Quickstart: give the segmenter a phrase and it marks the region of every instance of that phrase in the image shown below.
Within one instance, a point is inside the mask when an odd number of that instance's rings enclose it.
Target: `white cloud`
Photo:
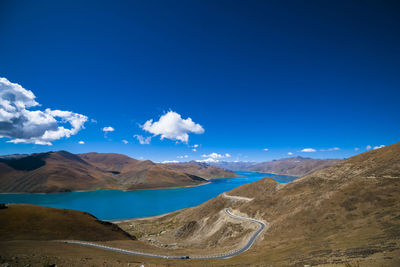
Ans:
[[[167,160],[162,162],[160,162],[164,164],[169,163],[179,163],[179,161],[173,160]]]
[[[337,147],[333,147],[333,148],[324,149],[320,149],[320,151],[338,151],[341,149]]]
[[[63,138],[68,138],[72,135],[77,134],[80,130],[84,128],[84,123],[88,120],[87,116],[69,111],[54,110],[48,109],[31,111],[29,108],[41,106],[35,99],[36,97],[32,91],[24,89],[21,85],[9,81],[5,78],[0,78],[0,138],[12,138],[6,142],[15,143],[30,143],[44,145],[52,145],[53,141]],[[66,128],[61,124],[69,124],[70,127]]]
[[[78,144],[85,144],[85,142],[83,141],[79,141]]]
[[[194,144],[193,147],[194,148],[196,148],[200,146],[198,144]]]
[[[109,126],[102,128],[102,131],[107,132],[112,132],[116,130],[112,127],[110,126]]]
[[[90,122],[94,124],[97,124],[97,120],[93,119],[91,119]]]
[[[199,124],[194,123],[191,118],[182,119],[181,115],[173,111],[169,111],[169,112],[161,116],[159,120],[154,122],[152,119],[145,122],[145,124],[141,126],[142,129],[155,135],[161,135],[161,140],[165,138],[172,140],[175,140],[187,143],[189,139],[189,133],[201,134],[204,133],[203,127]]]
[[[374,146],[373,148],[374,150],[379,149],[385,147],[385,145],[381,145],[379,146]]]
[[[368,145],[366,146],[366,150],[371,150],[372,148],[372,146]]]
[[[312,148],[304,148],[306,149],[302,149],[301,152],[316,152],[316,150]]]
[[[290,156],[294,154],[292,152],[288,152],[288,156],[289,154]]]
[[[151,136],[149,137],[144,137],[140,135],[134,135],[135,139],[136,137],[137,139],[138,140],[140,144],[144,145],[145,144],[150,144],[152,136],[151,138]]]
[[[196,160],[196,162],[211,163],[219,162],[219,160],[212,158],[206,158],[208,159],[200,160]]]
[[[269,151],[269,149],[267,148],[262,149],[265,151]]]
[[[198,150],[195,148],[193,148],[192,151],[196,152]]]
[[[207,158],[217,159],[228,158],[232,156],[228,153],[224,154],[220,154],[213,152],[215,153],[208,154],[210,155],[204,154],[203,153],[202,157]]]
[[[185,158],[189,158],[189,156],[188,155],[185,155],[181,156],[177,156],[177,158],[184,159]]]
[[[355,151],[359,151],[360,149],[357,147],[354,148]]]
[[[121,141],[125,144],[126,144],[130,143],[126,140],[123,140]]]

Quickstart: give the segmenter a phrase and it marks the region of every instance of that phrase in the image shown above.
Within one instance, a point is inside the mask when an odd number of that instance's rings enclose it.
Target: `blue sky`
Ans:
[[[365,151],[367,146],[388,145],[399,141],[400,125],[400,34],[400,4],[394,1],[214,1],[59,1],[0,1],[0,76],[34,93],[37,105],[24,107],[22,112],[40,110],[47,119],[56,121],[38,124],[34,120],[29,130],[15,112],[0,123],[0,154],[38,152],[63,149],[76,153],[93,151],[123,153],[139,159],[150,159],[155,161],[205,159],[212,153],[223,155],[220,160],[260,161],[297,155],[319,158],[343,158]],[[36,144],[46,129],[62,137],[51,140],[52,146]],[[182,117],[158,126],[153,124],[171,110]],[[152,137],[149,144],[140,144],[135,136]],[[79,120],[78,115],[83,116],[75,130],[65,121]],[[9,143],[22,135],[28,143]],[[55,110],[73,112],[56,118]],[[143,130],[143,124],[152,119],[150,131]],[[104,133],[103,127],[112,127],[115,131]],[[312,148],[316,152],[299,152],[306,148]],[[8,90],[16,90],[14,85],[7,85]],[[188,118],[192,119],[193,125],[187,127]],[[72,129],[69,135],[61,126]],[[159,138],[167,133],[170,137]],[[188,140],[181,136],[186,133]]]

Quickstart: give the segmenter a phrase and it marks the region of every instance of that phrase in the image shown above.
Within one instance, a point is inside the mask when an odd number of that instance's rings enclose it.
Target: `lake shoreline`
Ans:
[[[192,187],[196,187],[205,185],[210,184],[212,179],[208,179],[207,182],[200,184],[194,185],[190,185],[171,187],[163,187],[145,188],[128,190],[116,189],[103,189],[83,190],[70,191],[50,192],[47,193],[43,192],[1,192],[0,195],[15,194],[27,194],[42,195],[63,194],[73,193],[86,192],[107,191],[113,191],[130,192],[135,191],[150,190],[171,189],[188,188]],[[225,178],[212,178],[215,179],[224,179],[237,178],[235,177],[229,177]]]
[[[115,222],[135,220],[141,220],[151,219],[155,216],[165,216],[174,212],[201,204],[215,197],[224,192],[227,192],[239,186],[253,182],[268,176],[266,173],[246,172],[238,172],[241,177],[228,178],[222,179],[212,179],[202,184],[182,187],[132,190],[95,190],[75,192],[51,193],[0,193],[0,203],[29,204],[44,206],[62,209],[72,209],[90,213],[100,220]],[[272,176],[277,182],[284,183],[289,181],[282,181],[284,177]]]

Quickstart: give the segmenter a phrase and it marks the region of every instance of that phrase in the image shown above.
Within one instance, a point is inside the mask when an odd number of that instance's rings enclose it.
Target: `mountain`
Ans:
[[[212,165],[230,170],[238,171],[240,170],[245,171],[249,171],[271,173],[283,175],[298,176],[303,176],[311,173],[319,169],[330,167],[340,162],[342,160],[333,159],[329,159],[325,160],[308,158],[297,156],[298,157],[285,158],[277,160],[270,161],[258,163],[250,162],[222,162],[212,163]]]
[[[73,210],[63,209],[58,209],[33,205],[17,204],[1,206],[0,211],[0,241],[13,240],[74,240],[97,241],[124,240],[135,240],[135,236],[131,236],[122,230],[116,225],[111,223],[98,220],[97,218],[88,213]]]
[[[316,171],[293,182],[281,185],[269,177],[249,184],[243,185],[193,208],[189,208],[160,218],[127,222],[144,241],[148,239],[157,244],[175,244],[174,249],[190,249],[191,254],[214,254],[220,251],[233,251],[256,230],[255,225],[228,218],[223,209],[228,208],[235,214],[262,220],[267,224],[267,228],[249,251],[225,261],[208,261],[208,265],[247,265],[296,266],[327,264],[340,264],[348,266],[400,266],[400,142],[386,147],[366,152],[343,161],[334,166]],[[250,202],[227,197],[226,195],[253,198]],[[161,231],[163,233],[156,236],[147,234]],[[140,232],[136,226],[140,222]]]
[[[79,154],[80,158],[94,166],[105,171],[113,174],[118,179],[118,183],[124,188],[128,190],[152,188],[176,187],[183,186],[191,186],[208,182],[206,180],[200,177],[180,171],[165,168],[148,160],[142,161],[136,160],[124,155],[111,153],[87,153],[85,154]]]
[[[253,166],[257,163],[253,162],[235,161],[231,162],[227,161],[220,161],[218,162],[214,162],[210,163],[210,165],[225,169],[233,171],[247,171]]]
[[[197,176],[208,179],[235,177],[239,176],[235,172],[228,170],[209,165],[209,164],[192,161],[189,162],[177,163],[169,163],[161,164],[162,167],[173,170],[179,171]]]
[[[248,168],[249,171],[262,172],[278,174],[296,176],[303,176],[311,173],[317,170],[326,168],[335,165],[342,160],[330,159],[326,160],[307,158],[296,156],[298,157],[287,158],[266,162],[258,163]]]
[[[127,190],[170,187],[192,186],[202,184],[207,182],[205,179],[179,171],[171,170],[160,166],[150,161],[139,161],[121,154],[95,153],[79,154],[77,155],[64,151],[39,153],[23,157],[6,157],[0,158],[0,192],[58,192],[82,190],[116,189]]]

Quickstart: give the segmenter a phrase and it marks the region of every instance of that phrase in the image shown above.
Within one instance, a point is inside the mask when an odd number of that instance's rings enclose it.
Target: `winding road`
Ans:
[[[259,229],[254,233],[246,244],[241,248],[237,250],[222,254],[217,255],[213,255],[207,256],[208,255],[190,257],[186,256],[173,256],[153,254],[134,251],[117,248],[88,242],[81,241],[69,240],[61,241],[70,244],[76,244],[84,246],[100,248],[101,249],[109,250],[125,254],[133,255],[138,256],[152,257],[168,259],[225,259],[230,258],[246,251],[253,245],[255,241],[263,230],[265,229],[266,225],[262,222],[258,220],[237,215],[231,213],[227,207],[224,211],[231,217],[247,221],[250,221],[259,224]]]

